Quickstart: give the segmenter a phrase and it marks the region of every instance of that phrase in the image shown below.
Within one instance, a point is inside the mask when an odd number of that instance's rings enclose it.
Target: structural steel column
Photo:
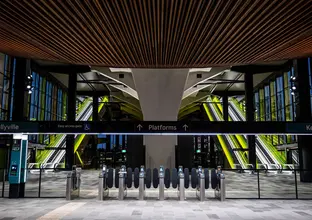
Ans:
[[[228,97],[229,96],[225,95],[222,97],[223,111],[223,117],[224,121],[228,121],[228,115],[229,117],[228,108]]]
[[[77,82],[77,78],[76,74],[69,74],[68,91],[68,97],[67,116],[67,121],[70,122],[74,122],[76,119],[76,96]],[[74,147],[75,139],[74,135],[67,135],[66,138],[66,146],[65,165],[66,169],[71,169],[74,164]]]
[[[209,139],[209,147],[210,165],[211,167],[209,168],[216,168],[215,157],[216,159],[215,146],[215,145],[213,137],[214,136],[210,136]]]
[[[98,115],[99,101],[98,102],[99,98],[99,97],[95,95],[93,97],[93,107],[92,105],[93,109],[92,116],[92,121],[98,121],[99,119],[98,120]]]
[[[14,90],[13,104],[12,115],[12,120],[15,121],[22,121],[27,120],[27,116],[26,114],[27,106],[26,108],[28,98],[28,94],[26,90],[26,86],[25,82],[27,81],[27,75],[31,75],[30,65],[30,61],[24,58],[22,58],[16,57],[15,75]]]
[[[24,58],[16,57],[15,75],[14,86],[13,108],[12,111],[12,120],[15,121],[23,121],[27,120],[27,107],[28,93],[26,90],[26,86],[25,82],[27,81],[27,76],[31,74],[30,64],[30,60],[28,60]],[[26,183],[22,182],[16,187],[12,187],[14,191],[18,189],[18,193],[19,197],[23,198],[25,194],[25,184]],[[8,112],[8,120],[10,116],[10,112]]]
[[[311,122],[311,109],[309,75],[309,68],[311,68],[308,63],[308,58],[304,58],[302,59],[294,60],[293,64],[295,73],[296,99],[296,122]],[[312,165],[311,161],[312,153],[311,143],[312,139],[311,136],[306,136],[300,135],[302,136],[298,136],[299,160],[300,165],[300,169],[311,170],[311,171],[300,172],[300,180],[303,182],[312,182]]]
[[[253,96],[254,98],[253,89],[253,74],[249,73],[245,73],[245,97],[246,117],[246,121],[249,122],[253,122],[254,120],[254,103]],[[249,152],[248,157],[250,165],[251,163],[256,169],[256,156],[255,139],[255,135],[247,135],[248,150]]]

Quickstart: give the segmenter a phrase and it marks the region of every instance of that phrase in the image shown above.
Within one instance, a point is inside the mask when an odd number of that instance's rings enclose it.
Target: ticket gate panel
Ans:
[[[128,168],[127,171],[127,175],[126,180],[127,188],[131,188],[132,186],[132,180],[133,182],[132,173],[132,168]]]
[[[155,168],[153,170],[153,187],[156,188],[159,186],[159,177],[158,170],[159,169]]]
[[[111,168],[109,168],[108,171],[107,184],[108,188],[112,188],[113,187],[113,183],[114,179],[113,181],[114,174],[114,170]]]
[[[177,188],[178,180],[178,176],[177,169],[175,168],[172,169],[172,173],[171,180],[172,186],[174,189]]]
[[[209,189],[209,171],[206,167],[204,170],[205,180],[205,189]]]
[[[119,172],[120,170],[119,169],[115,169],[115,187],[118,188],[119,188]]]
[[[187,190],[189,187],[189,170],[190,169],[186,168],[184,170],[184,185]]]
[[[149,167],[146,171],[146,182],[145,183],[147,188],[150,188],[151,186],[151,170]]]
[[[191,173],[191,186],[194,190],[197,186],[198,184],[198,176],[195,168],[192,168]]]
[[[166,167],[165,174],[165,178],[164,176],[165,183],[165,187],[168,188],[170,187],[170,170],[167,168]]]
[[[137,188],[139,187],[139,168],[135,168],[134,171],[134,187]]]

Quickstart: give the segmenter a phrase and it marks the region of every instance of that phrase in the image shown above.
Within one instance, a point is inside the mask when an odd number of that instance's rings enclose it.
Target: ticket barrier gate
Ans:
[[[164,193],[165,185],[164,181],[165,175],[164,167],[162,166],[160,166],[159,171],[159,187],[158,185],[159,191],[159,200],[162,200],[160,201],[164,200],[164,196],[165,198]]]
[[[185,176],[183,171],[183,167],[181,166],[179,166],[178,173],[178,182],[179,180],[178,189],[178,196],[180,201],[184,201],[185,199]]]
[[[99,181],[98,198],[100,200],[104,200],[104,198],[109,196],[108,179],[108,175],[107,168],[104,164],[102,170],[102,171],[99,175]]]
[[[118,199],[123,200],[127,193],[127,188],[132,188],[132,184],[135,188],[139,188],[138,197],[139,200],[145,200],[145,189],[151,188],[152,184],[154,188],[159,190],[159,200],[165,200],[165,188],[178,188],[178,198],[182,201],[186,199],[185,189],[192,188],[196,190],[196,197],[201,201],[205,201],[205,192],[209,187],[209,173],[208,169],[203,169],[202,167],[198,167],[198,169],[193,168],[190,175],[188,167],[183,170],[182,166],[179,166],[178,170],[175,168],[171,170],[166,169],[162,166],[158,169],[154,168],[151,173],[151,169],[145,169],[143,165],[139,168],[135,168],[133,173],[131,168],[126,169],[123,165],[120,170],[115,169],[115,181],[114,180],[114,169],[110,168],[111,169],[104,168],[100,175],[99,182],[99,199],[103,199],[108,193],[108,188],[113,188],[114,182],[115,182],[115,188],[118,189]],[[215,191],[215,195],[223,201],[225,198],[225,187],[224,176],[221,171],[217,172],[213,169],[211,172],[211,186]]]
[[[144,200],[145,196],[145,173],[144,166],[141,166],[139,176],[139,200]]]
[[[67,175],[66,190],[66,200],[71,200],[75,198],[79,198],[80,193],[81,175],[81,168],[77,168],[74,166],[72,171]]]
[[[204,201],[205,199],[205,175],[203,170],[201,166],[199,166],[197,172],[197,178],[198,178],[196,190],[196,196],[200,201]]]
[[[214,188],[215,194],[215,198],[219,199],[221,201],[225,201],[226,197],[225,184],[225,176],[222,172],[220,165],[217,169],[218,170],[212,169],[211,172],[211,183],[213,190]]]
[[[124,200],[124,196],[125,198],[127,194],[126,179],[127,176],[126,167],[123,165],[118,173],[119,173],[119,182],[118,199],[120,200]]]

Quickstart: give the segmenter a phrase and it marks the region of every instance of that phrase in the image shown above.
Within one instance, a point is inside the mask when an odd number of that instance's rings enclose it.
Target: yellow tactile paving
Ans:
[[[55,209],[52,211],[44,215],[37,219],[38,220],[57,220],[62,218],[71,213],[75,210],[79,208],[85,204],[86,203],[78,202],[72,202]]]

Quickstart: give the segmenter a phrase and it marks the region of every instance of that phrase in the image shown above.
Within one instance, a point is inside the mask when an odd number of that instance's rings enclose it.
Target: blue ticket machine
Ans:
[[[12,198],[17,198],[24,197],[25,191],[26,176],[27,168],[27,163],[28,139],[27,135],[14,135],[13,137],[13,141],[11,149],[11,154],[9,172],[9,185],[10,183],[9,192],[9,197]]]

